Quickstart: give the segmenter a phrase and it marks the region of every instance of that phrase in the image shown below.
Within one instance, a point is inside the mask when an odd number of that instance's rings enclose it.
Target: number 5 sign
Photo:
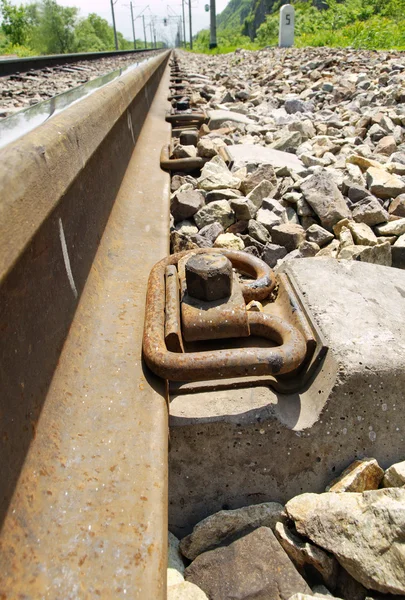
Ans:
[[[291,4],[287,4],[282,6],[280,10],[279,40],[279,47],[289,47],[293,46],[294,42],[294,8]]]

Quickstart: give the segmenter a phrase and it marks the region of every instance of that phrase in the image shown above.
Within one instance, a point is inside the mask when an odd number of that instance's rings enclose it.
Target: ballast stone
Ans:
[[[306,231],[306,238],[308,241],[317,243],[321,248],[333,240],[334,238],[333,234],[328,231],[319,225],[317,224],[312,224]]]
[[[387,488],[359,493],[346,492],[342,493],[327,492],[319,495],[310,493],[295,497],[286,504],[286,511],[295,524],[297,531],[318,545],[332,553],[353,578],[367,588],[385,593],[398,594],[405,594],[405,542],[403,534],[405,527],[405,488]]]
[[[382,199],[395,198],[399,195],[405,193],[405,182],[398,177],[378,168],[370,167],[367,171],[366,175],[367,185],[371,193]]]
[[[405,234],[405,217],[400,219],[379,225],[377,225],[375,229],[378,235],[389,236],[393,235],[400,236]]]
[[[339,566],[335,558],[330,554],[293,533],[283,522],[277,522],[275,528],[275,535],[284,550],[300,573],[305,577],[305,568],[308,567],[317,571],[322,580],[328,587],[335,588],[337,580]]]
[[[194,219],[199,229],[203,228],[203,227],[217,222],[225,229],[231,225],[236,221],[235,214],[227,200],[221,200],[217,201],[214,201],[204,206],[194,215]]]
[[[270,527],[273,531],[277,523],[285,520],[284,510],[281,504],[273,502],[268,502],[244,507],[232,510],[222,510],[206,518],[198,523],[194,528],[191,534],[182,539],[180,543],[180,548],[183,555],[190,560],[194,560],[199,555],[205,552],[228,542],[238,536],[242,536],[248,531],[262,526]]]
[[[323,227],[330,230],[336,222],[344,218],[350,218],[351,214],[350,210],[347,206],[342,195],[337,186],[325,172],[312,176],[301,184],[301,189],[305,198],[320,219]]]
[[[379,224],[387,222],[389,218],[389,214],[375,197],[370,196],[358,202],[352,212],[353,220],[359,223],[364,223],[372,227]]]
[[[222,158],[219,156],[214,156],[210,161],[205,164],[201,172],[201,176],[197,180],[199,188],[209,192],[210,191],[218,190],[226,188],[239,189],[241,183],[240,179],[232,175]]]
[[[378,489],[384,475],[384,473],[375,458],[366,458],[355,461],[344,470],[339,477],[334,480],[327,486],[325,491],[330,492],[362,492],[364,491]]]
[[[311,593],[310,588],[299,574],[278,542],[270,528],[266,527],[261,527],[228,545],[200,554],[186,570],[185,575],[186,580],[194,582],[205,591],[208,597],[218,600],[228,600],[232,599],[245,600],[254,597],[258,599],[275,600],[288,600],[292,594],[299,592]]]
[[[214,243],[214,248],[223,248],[232,250],[236,250],[240,251],[244,249],[244,244],[242,240],[236,235],[232,233],[224,233],[219,235],[216,239]]]
[[[209,119],[208,126],[210,130],[219,129],[222,125],[224,123],[228,122],[244,124],[252,124],[256,123],[253,120],[242,114],[231,111],[219,109],[220,110],[211,110],[207,111]]]
[[[385,472],[383,481],[383,485],[385,488],[396,487],[401,487],[405,485],[405,461],[403,461],[390,466]]]
[[[176,223],[192,217],[205,203],[204,197],[202,193],[196,190],[189,190],[182,192],[176,192],[171,200],[170,207],[171,213]]]

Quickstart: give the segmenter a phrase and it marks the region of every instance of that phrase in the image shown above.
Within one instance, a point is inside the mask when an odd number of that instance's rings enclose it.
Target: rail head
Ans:
[[[130,105],[134,97],[141,92],[148,80],[167,58],[169,50],[139,65],[137,69],[131,71],[64,111],[36,129],[0,150],[0,283],[11,269],[33,236],[48,216],[56,207],[61,198],[105,138]],[[130,114],[128,114],[128,128],[133,127]],[[145,88],[145,101],[148,102],[147,92]]]
[[[32,70],[37,70],[49,67],[61,66],[81,61],[89,61],[118,56],[137,54],[144,52],[156,52],[156,49],[144,49],[122,50],[115,51],[95,52],[79,53],[55,55],[37,56],[21,58],[0,59],[0,77],[11,75],[18,73],[23,73]]]

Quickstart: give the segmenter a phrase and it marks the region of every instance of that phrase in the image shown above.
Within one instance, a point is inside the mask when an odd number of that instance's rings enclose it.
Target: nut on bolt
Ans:
[[[223,254],[207,253],[200,253],[192,256],[187,262],[185,266],[185,270],[187,289],[188,294],[192,297],[203,301],[210,302],[227,298],[231,295],[232,289],[233,274],[231,261]]]

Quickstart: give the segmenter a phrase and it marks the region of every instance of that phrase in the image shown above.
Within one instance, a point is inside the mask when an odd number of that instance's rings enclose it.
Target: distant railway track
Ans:
[[[101,52],[94,52],[54,55],[29,57],[25,58],[13,58],[0,60],[0,77],[20,73],[24,73],[32,70],[36,70],[75,63],[81,61],[88,61],[97,60],[103,58],[118,56],[136,54],[142,52],[151,52],[155,49],[142,49],[133,50],[125,50]]]

